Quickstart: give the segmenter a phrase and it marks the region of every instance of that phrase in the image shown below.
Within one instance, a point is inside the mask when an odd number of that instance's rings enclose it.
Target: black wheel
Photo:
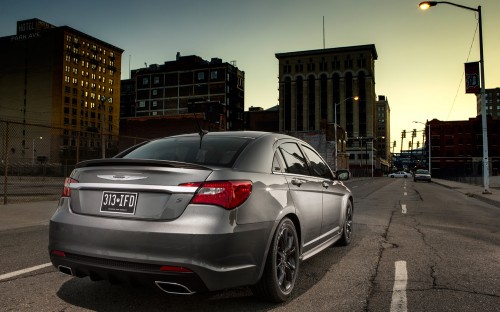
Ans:
[[[349,245],[351,241],[352,237],[353,225],[353,209],[351,201],[348,201],[346,209],[346,213],[343,227],[342,232],[342,236],[338,242],[338,245],[345,246]]]
[[[299,242],[295,227],[292,221],[285,217],[280,223],[274,235],[267,258],[264,271],[260,281],[256,285],[252,286],[253,293],[258,297],[277,303],[286,301],[290,296],[294,288],[299,268]]]

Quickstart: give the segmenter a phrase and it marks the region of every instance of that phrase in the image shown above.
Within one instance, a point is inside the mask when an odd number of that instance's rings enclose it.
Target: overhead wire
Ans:
[[[462,71],[460,81],[458,85],[456,93],[450,109],[446,119],[448,120],[449,119],[455,104],[462,85],[463,80],[465,75],[465,71]],[[469,50],[466,61],[467,63],[469,60],[470,56],[473,45],[475,41],[478,30],[479,25],[479,21],[478,21],[473,37]],[[483,78],[482,76],[481,79]]]

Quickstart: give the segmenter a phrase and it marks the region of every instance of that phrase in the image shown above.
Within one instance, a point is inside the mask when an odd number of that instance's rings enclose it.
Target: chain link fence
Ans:
[[[91,159],[102,158],[103,154],[107,157],[112,157],[120,151],[147,140],[143,138],[122,136],[105,135],[104,139],[97,131],[79,131],[71,129],[51,127],[47,126],[9,121],[0,121],[0,159],[1,163],[0,170],[1,177],[0,184],[0,204],[40,200],[57,200],[61,193],[65,177],[69,175],[78,162]]]

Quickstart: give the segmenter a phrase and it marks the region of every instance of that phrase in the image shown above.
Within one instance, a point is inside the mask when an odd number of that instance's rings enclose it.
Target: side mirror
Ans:
[[[336,172],[336,176],[338,180],[343,181],[349,180],[351,175],[349,171],[347,170],[339,170],[337,171]]]

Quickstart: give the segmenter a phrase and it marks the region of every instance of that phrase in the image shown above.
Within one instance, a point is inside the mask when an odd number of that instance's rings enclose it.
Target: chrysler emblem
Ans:
[[[142,176],[137,176],[119,175],[97,175],[98,178],[115,181],[129,181],[146,179],[148,177]]]

